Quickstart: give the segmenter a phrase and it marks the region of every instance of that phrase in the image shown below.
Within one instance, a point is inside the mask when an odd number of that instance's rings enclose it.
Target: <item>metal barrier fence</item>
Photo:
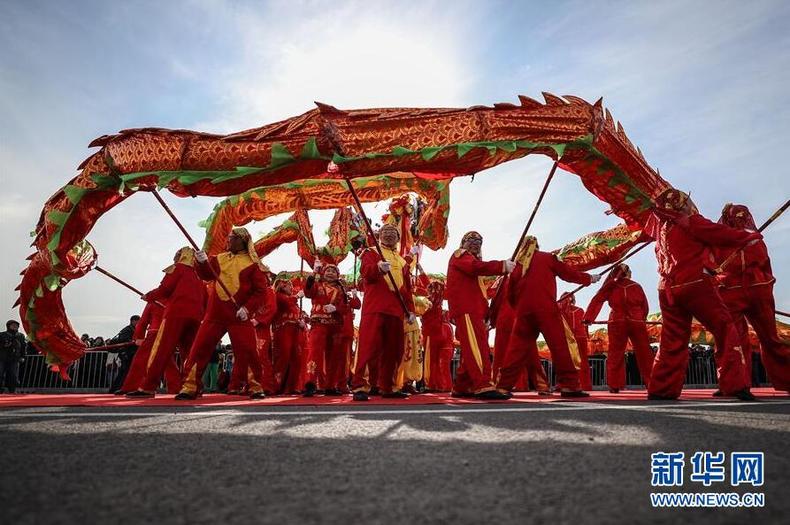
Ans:
[[[71,365],[68,370],[72,381],[65,381],[57,374],[50,372],[43,355],[27,355],[24,363],[20,363],[18,391],[23,392],[76,392],[107,392],[118,370],[106,368],[108,351],[88,351],[82,358]],[[716,368],[712,352],[691,353],[688,364],[685,387],[690,388],[713,388],[717,386]],[[589,358],[593,389],[603,389],[607,388],[606,365],[606,355],[594,355]],[[629,352],[626,356],[626,386],[644,388],[633,354]],[[752,354],[752,376],[754,385],[764,385],[768,383],[765,371],[758,354]],[[542,360],[542,364],[552,387],[557,383],[551,361]],[[460,357],[456,351],[451,363],[451,373],[455,379]]]

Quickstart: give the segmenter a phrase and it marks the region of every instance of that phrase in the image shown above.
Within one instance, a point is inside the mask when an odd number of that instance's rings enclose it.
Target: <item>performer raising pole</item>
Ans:
[[[171,210],[161,197],[157,191],[152,191],[153,195],[183,234],[192,247],[196,252],[201,251],[201,249]],[[208,267],[213,274],[214,279],[237,308],[238,310],[239,307],[233,294],[229,290],[225,283],[220,279],[213,267]]]
[[[560,159],[558,158],[554,163],[545,182],[537,201],[533,209],[510,259],[514,261],[528,233],[532,223],[541,204],[550,183],[558,167]],[[495,296],[491,302],[486,315],[486,321],[493,326],[496,318],[496,311],[502,298],[502,291],[506,286],[500,286],[497,290]]]

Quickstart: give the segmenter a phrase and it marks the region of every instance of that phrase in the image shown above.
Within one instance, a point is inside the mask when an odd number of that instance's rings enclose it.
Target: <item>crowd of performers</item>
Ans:
[[[251,236],[245,228],[234,229],[228,238],[227,251],[213,257],[187,247],[179,249],[159,286],[142,297],[147,303],[136,337],[139,347],[121,392],[130,397],[153,397],[162,380],[178,400],[192,400],[202,394],[201,377],[219,340],[228,333],[234,352],[234,364],[227,393],[259,398],[269,395],[340,396],[351,394],[355,401],[365,401],[372,395],[402,399],[413,393],[415,378],[429,391],[451,391],[453,396],[497,400],[508,399],[517,388],[552,395],[538,352],[538,337],[542,334],[549,348],[561,397],[588,397],[592,379],[587,358],[587,331],[605,302],[609,304],[607,376],[611,393],[625,387],[624,354],[629,340],[650,399],[675,399],[680,396],[686,375],[692,318],[699,320],[714,337],[720,395],[751,401],[748,321],[757,333],[767,374],[775,389],[790,390],[790,346],[778,338],[774,317],[773,278],[767,249],[746,206],[726,205],[718,224],[701,216],[685,192],[666,190],[658,199],[645,232],[654,239],[660,277],[659,298],[663,323],[658,354],[651,352],[646,325],[649,304],[643,290],[624,263],[609,273],[584,313],[570,293],[557,298],[557,279],[586,286],[598,281],[601,276],[576,270],[541,249],[536,238],[526,237],[513,260],[482,260],[482,235],[468,231],[449,260],[445,282],[411,274],[412,258],[399,252],[400,230],[387,223],[371,239],[354,247],[361,262],[357,283],[345,283],[336,265],[317,263],[298,294],[289,280],[278,280],[257,257]],[[499,276],[499,292],[492,305],[484,280],[488,276]],[[460,347],[460,360],[455,379],[451,379],[451,361],[456,344]],[[301,296],[311,299],[309,316],[300,308]],[[177,348],[186,357],[180,371],[174,357]],[[489,330],[495,329],[494,352],[489,346]],[[358,309],[358,337],[355,344],[355,327]]]

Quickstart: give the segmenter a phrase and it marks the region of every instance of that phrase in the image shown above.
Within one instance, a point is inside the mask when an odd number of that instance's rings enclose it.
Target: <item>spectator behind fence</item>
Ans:
[[[133,341],[133,337],[136,324],[140,319],[140,315],[133,315],[130,319],[129,325],[123,328],[115,337],[108,341],[107,345],[112,345],[124,343],[130,344],[118,348],[118,369],[110,388],[110,392],[116,394],[121,394],[121,387],[124,381],[137,348]],[[108,355],[108,364],[109,362],[109,353]]]
[[[27,344],[25,336],[19,332],[19,322],[10,319],[6,324],[6,331],[0,333],[0,393],[4,392],[4,388],[8,389],[9,393],[15,393],[18,381],[18,375],[19,363],[24,361],[25,351]]]

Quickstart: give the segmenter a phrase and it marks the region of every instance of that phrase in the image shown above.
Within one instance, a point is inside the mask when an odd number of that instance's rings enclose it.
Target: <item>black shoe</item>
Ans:
[[[583,398],[590,397],[590,394],[581,390],[575,391],[561,391],[561,398]]]
[[[551,396],[554,394],[549,390],[539,390],[537,392],[539,396]]]
[[[392,391],[394,392],[384,393],[380,396],[383,398],[394,399],[404,399],[410,397],[408,396],[410,395],[405,392],[399,391]]]
[[[678,398],[667,396],[665,396],[657,394],[651,394],[649,393],[647,397],[648,400],[661,401],[674,401]]]
[[[353,400],[356,401],[366,401],[370,400],[368,394],[362,391],[358,391],[360,392],[354,392],[353,395]]]
[[[615,394],[619,393],[620,389],[618,388],[609,388],[609,393]]]
[[[235,396],[239,396],[243,395],[241,390],[232,390],[227,392],[227,395]]]
[[[177,400],[194,400],[197,398],[196,394],[189,393],[185,392],[180,392],[180,393],[176,395],[174,399]]]
[[[748,388],[735,392],[734,397],[742,401],[757,401],[757,398],[750,392]]]
[[[720,389],[717,389],[714,393],[713,391],[712,397],[723,397],[723,394]]]
[[[315,394],[317,389],[315,384],[310,382],[305,385],[305,389],[303,393],[303,397],[311,397]]]
[[[113,392],[113,395],[118,396],[123,396],[127,394],[127,392],[119,389]]]
[[[456,398],[470,398],[474,397],[474,394],[470,393],[464,392],[451,391],[451,397]]]
[[[250,399],[256,400],[257,399],[264,399],[266,396],[264,392],[262,391],[258,391],[260,392],[254,392],[249,395]]]
[[[477,394],[475,397],[482,400],[507,400],[511,398],[513,394],[509,393],[502,392],[495,390],[487,391]]]
[[[372,387],[368,395],[375,396],[381,395],[380,390],[378,387]]]
[[[154,398],[156,393],[139,390],[137,391],[130,392],[125,395],[128,398]]]
[[[338,389],[327,389],[324,391],[324,395],[332,397],[337,396],[341,396],[344,394]]]

